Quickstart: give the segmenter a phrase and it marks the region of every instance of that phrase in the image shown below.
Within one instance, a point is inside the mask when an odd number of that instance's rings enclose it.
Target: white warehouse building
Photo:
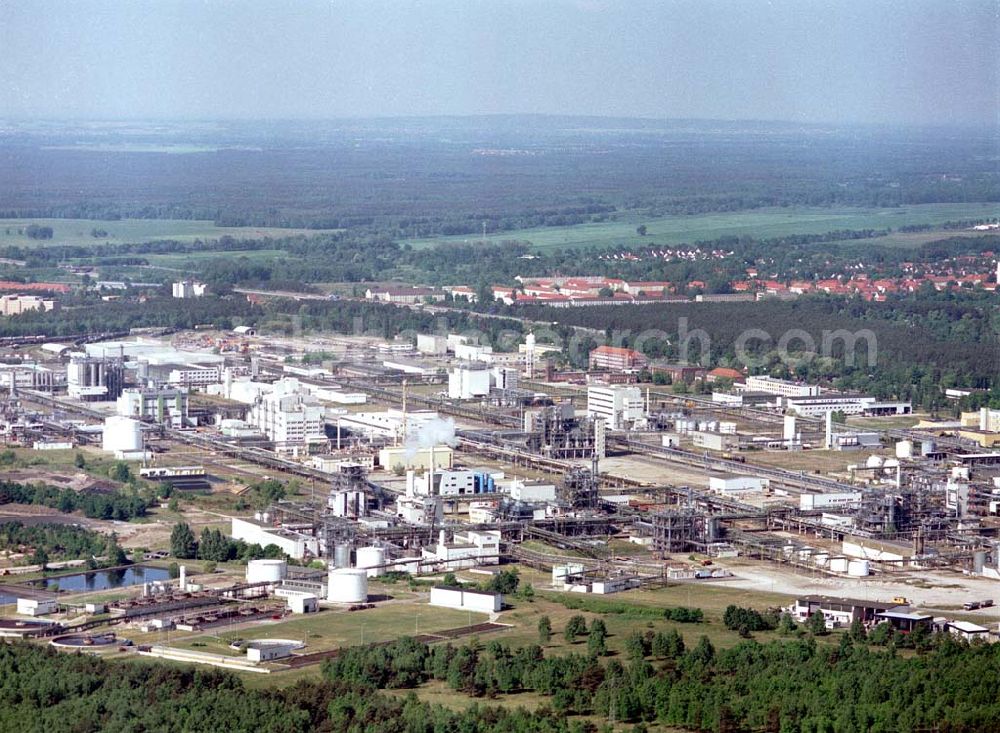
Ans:
[[[728,474],[723,476],[712,476],[709,480],[709,484],[710,490],[722,494],[740,493],[759,492],[769,485],[768,479],[759,477]]]
[[[276,545],[291,558],[302,559],[308,554],[314,556],[319,556],[319,542],[317,538],[312,536],[286,529],[266,526],[254,520],[232,517],[231,538],[245,541],[249,544],[257,544],[265,547],[270,544]]]
[[[633,386],[614,386],[592,385],[587,390],[587,417],[603,418],[608,428],[614,430],[624,429],[644,420],[646,416],[643,396],[640,388]]]
[[[429,605],[487,613],[501,612],[503,603],[501,594],[452,587],[436,586],[431,589]]]
[[[490,393],[491,372],[487,369],[456,368],[449,371],[448,386],[448,396],[452,399],[469,399],[486,396]]]
[[[469,531],[463,534],[456,532],[451,543],[445,542],[445,531],[441,530],[438,543],[432,548],[423,548],[422,553],[423,563],[433,565],[436,570],[451,571],[475,567],[481,565],[498,565],[501,533],[497,530],[479,531]]]

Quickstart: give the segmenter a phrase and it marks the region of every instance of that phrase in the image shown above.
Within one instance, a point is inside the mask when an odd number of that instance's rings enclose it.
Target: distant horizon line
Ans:
[[[786,126],[899,129],[976,130],[1000,130],[1000,119],[992,122],[951,122],[947,123],[917,122],[833,121],[809,121],[781,119],[708,117],[659,117],[655,116],[514,112],[499,113],[382,115],[283,117],[131,117],[109,118],[94,117],[0,116],[0,124],[132,124],[136,123],[213,124],[306,124],[358,122],[386,122],[456,120],[465,121],[515,119],[621,122],[653,124],[672,124],[779,125]]]

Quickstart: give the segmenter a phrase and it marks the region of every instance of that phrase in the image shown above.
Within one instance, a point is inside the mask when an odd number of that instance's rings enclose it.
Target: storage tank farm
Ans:
[[[328,577],[328,585],[327,600],[334,603],[351,604],[367,602],[368,592],[368,571],[364,569],[353,568],[338,568],[330,571]]]

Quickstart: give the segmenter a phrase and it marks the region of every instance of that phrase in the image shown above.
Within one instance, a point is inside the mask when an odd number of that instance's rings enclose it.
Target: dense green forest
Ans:
[[[0,336],[24,336],[43,335],[51,337],[127,331],[132,328],[151,327],[186,329],[207,325],[222,329],[230,329],[238,324],[255,322],[262,315],[262,310],[250,304],[243,297],[182,300],[159,296],[143,302],[110,302],[94,301],[57,311],[32,311],[0,320]]]
[[[1000,646],[966,644],[948,636],[935,637],[925,653],[905,656],[891,648],[875,651],[845,634],[837,645],[818,644],[812,636],[763,644],[749,639],[728,650],[716,650],[705,636],[688,649],[676,632],[629,638],[623,658],[604,658],[602,650],[548,657],[539,645],[513,649],[501,642],[432,646],[406,638],[389,645],[350,648],[324,665],[322,682],[300,682],[284,689],[247,690],[233,673],[140,662],[111,662],[20,643],[0,646],[0,730],[22,732],[176,730],[204,731],[382,733],[588,733],[597,731],[602,720],[633,726],[637,731],[654,722],[691,731],[793,733],[973,733],[994,731],[1000,710],[995,691],[1000,683]],[[378,694],[378,688],[417,688],[432,678],[475,699],[487,700],[531,689],[547,701],[534,713],[475,704],[460,712],[421,702],[414,696],[394,697]],[[591,632],[604,626],[595,618]],[[595,716],[596,724],[578,715]]]
[[[655,722],[697,731],[771,731],[785,733],[903,733],[937,726],[942,731],[989,731],[1000,714],[1000,705],[989,692],[1000,680],[1000,654],[994,645],[969,646],[948,636],[935,637],[931,651],[917,657],[903,657],[894,651],[872,651],[845,635],[838,646],[818,645],[813,637],[762,644],[749,640],[727,650],[716,651],[705,636],[689,650],[672,633],[630,639],[626,659],[603,662],[595,654],[546,657],[539,646],[511,649],[497,640],[484,645],[427,647],[407,638],[385,648],[353,648],[325,665],[325,676],[340,681],[369,681],[386,688],[414,687],[431,678],[474,697],[493,697],[528,690],[550,697],[553,710],[567,714],[593,714],[622,722]]]
[[[914,203],[1000,200],[1000,185],[992,159],[995,144],[989,132],[964,131],[959,137],[942,130],[900,130],[779,124],[501,116],[464,119],[362,120],[344,123],[221,124],[211,132],[178,124],[159,130],[154,144],[179,144],[205,148],[184,154],[115,150],[105,131],[81,126],[21,131],[14,125],[2,136],[8,153],[0,159],[0,197],[3,217],[138,218],[209,219],[223,225],[365,229],[396,238],[479,233],[485,221],[491,233],[605,220],[623,208],[646,210],[650,216],[741,210],[769,206],[891,206]],[[142,134],[116,131],[116,141],[150,143]],[[497,149],[513,151],[510,155],[491,155]]]
[[[895,397],[912,400],[917,406],[933,409],[945,404],[941,388],[950,386],[991,387],[995,378],[1000,324],[990,296],[939,294],[930,292],[880,303],[830,297],[805,297],[792,301],[762,301],[749,305],[742,303],[675,303],[625,307],[594,307],[570,309],[527,307],[521,309],[526,317],[541,320],[559,320],[559,324],[602,329],[615,345],[634,346],[640,335],[658,328],[672,340],[667,345],[662,339],[648,341],[657,356],[675,360],[683,355],[682,323],[688,335],[698,330],[707,335],[708,355],[700,352],[704,341],[692,336],[689,342],[688,361],[743,367],[735,352],[739,337],[753,328],[760,332],[744,342],[746,359],[756,372],[830,383],[843,389],[869,392],[883,398]],[[869,363],[868,338],[858,338],[853,365],[845,357],[845,340],[831,338],[828,353],[823,353],[823,334],[842,329],[854,334],[868,331],[873,334],[878,363]],[[788,341],[785,355],[779,347],[782,337],[793,329],[804,331],[812,340],[812,345],[802,339]],[[597,340],[579,345],[581,353]]]

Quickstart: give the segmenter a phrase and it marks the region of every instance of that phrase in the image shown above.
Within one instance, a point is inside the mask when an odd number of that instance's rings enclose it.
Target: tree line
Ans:
[[[104,556],[110,566],[122,565],[127,559],[115,536],[109,537],[85,528],[71,525],[48,523],[26,525],[19,521],[0,522],[0,549],[13,552],[31,552],[28,559],[31,563],[40,565],[44,568],[50,560],[69,560],[82,559],[87,560],[87,568],[92,569],[100,566],[95,557]]]
[[[63,513],[70,513],[80,511],[89,518],[124,521],[139,517],[145,516],[149,505],[147,500],[134,491],[118,491],[111,493],[77,492],[67,488],[62,489],[43,484],[29,484],[0,480],[0,504],[16,503],[40,505],[55,509]]]

